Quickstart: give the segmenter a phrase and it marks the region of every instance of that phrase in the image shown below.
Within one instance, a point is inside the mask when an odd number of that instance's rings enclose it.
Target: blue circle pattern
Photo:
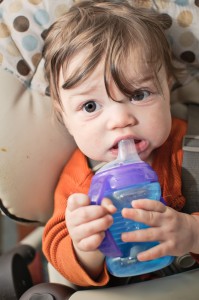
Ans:
[[[24,48],[25,49],[30,52],[31,51],[35,50],[36,49],[38,44],[38,40],[33,36],[32,35],[29,35],[25,36],[22,40],[22,44]]]
[[[175,0],[175,3],[178,5],[185,6],[189,4],[189,0]]]
[[[0,19],[4,18],[3,17],[3,11],[0,7]]]
[[[48,12],[42,9],[39,9],[34,15],[34,19],[37,24],[41,26],[45,25],[49,22],[50,18],[48,13],[46,13]]]

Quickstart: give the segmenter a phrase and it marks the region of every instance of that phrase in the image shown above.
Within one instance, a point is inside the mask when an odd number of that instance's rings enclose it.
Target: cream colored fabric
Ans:
[[[199,283],[199,269],[175,275],[139,283],[132,284],[128,285],[115,287],[104,289],[98,289],[79,291],[76,292],[68,299],[73,300],[136,300],[187,300],[198,300],[199,288],[198,281]]]
[[[62,169],[65,163],[70,156],[75,146],[73,141],[64,127],[52,120],[52,113],[51,102],[50,98],[45,97],[24,87],[16,78],[7,72],[0,70],[0,103],[1,107],[0,112],[0,198],[11,213],[18,217],[45,222],[52,212],[54,189]]]
[[[48,270],[49,282],[53,283],[57,283],[65,285],[71,287],[76,290],[78,288],[73,284],[71,283],[60,274],[50,263],[48,263],[47,268]]]
[[[198,103],[199,105],[199,78],[196,78],[184,86],[181,87],[177,89],[171,93],[171,109],[172,115],[173,115],[179,118],[187,120],[187,104],[192,103]]]

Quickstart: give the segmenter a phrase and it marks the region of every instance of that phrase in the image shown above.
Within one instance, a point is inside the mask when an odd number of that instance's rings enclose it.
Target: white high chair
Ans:
[[[0,131],[0,186],[1,208],[9,217],[21,222],[35,222],[39,227],[7,253],[0,255],[0,300],[56,299],[68,299],[73,300],[88,299],[106,299],[113,300],[125,299],[140,300],[146,298],[150,300],[169,299],[194,300],[198,299],[199,289],[199,270],[188,255],[177,267],[180,273],[149,281],[130,285],[98,289],[80,290],[66,281],[61,275],[50,266],[49,282],[33,286],[30,273],[27,267],[34,257],[35,253],[40,247],[42,232],[42,226],[52,213],[53,205],[53,192],[61,170],[75,148],[75,144],[64,128],[59,124],[52,122],[50,100],[30,90],[25,89],[12,75],[4,71],[0,71],[1,106],[0,117],[1,122]],[[182,94],[186,95],[186,91],[192,90],[192,101],[198,101],[198,81],[186,87]],[[181,103],[175,103],[174,107],[182,117],[186,117],[186,109],[181,98]],[[18,100],[20,96],[20,106]],[[175,100],[177,96],[175,91]]]
[[[54,299],[87,300],[100,299],[117,300],[121,299],[144,300],[165,300],[169,298],[173,300],[198,300],[199,290],[199,270],[189,256],[180,261],[182,265],[177,267],[180,273],[145,282],[123,286],[86,290],[79,290],[68,282],[50,266],[49,282],[33,286],[31,276],[27,266],[33,259],[37,249],[41,250],[42,225],[47,221],[53,210],[53,193],[62,169],[68,159],[75,148],[74,142],[66,130],[51,117],[51,104],[49,98],[25,88],[13,75],[1,70],[0,75],[1,106],[0,116],[0,204],[2,212],[16,221],[37,224],[38,228],[8,252],[4,253],[0,256],[0,300],[49,300]],[[36,58],[42,49],[43,43],[41,38],[42,34],[56,18],[58,14],[62,13],[75,1],[71,0],[56,0],[26,1],[6,0],[1,2],[1,11],[0,16],[11,31],[11,36],[8,37],[9,30],[5,30],[5,35],[1,40],[2,48],[9,61],[2,60],[2,51],[0,55],[0,62],[4,69],[11,69],[22,81],[29,82],[32,76],[31,86],[43,91],[39,68],[33,65],[32,57]],[[194,54],[198,52],[198,20],[199,10],[197,2],[193,0],[181,1],[154,0],[140,1],[134,0],[134,4],[150,6],[162,13],[170,15],[172,26],[167,33],[169,38],[173,43],[177,56],[192,54],[188,58],[187,65],[192,76],[199,67],[198,63],[199,59],[197,53],[195,61],[190,61]],[[198,89],[199,82],[195,79],[187,85],[173,92],[172,96],[173,100],[172,111],[177,117],[186,118],[187,114],[186,102],[199,103]],[[37,48],[34,53],[25,51],[20,40],[25,34],[37,37]],[[28,30],[22,34],[14,29],[13,22],[17,16],[25,18],[29,23],[22,23],[24,29],[25,24],[30,24]],[[19,73],[14,64],[25,57],[27,65],[33,67],[28,75]],[[35,13],[37,8],[46,13],[40,16],[49,16],[49,18],[43,18],[41,23],[35,21]],[[199,208],[199,197],[197,197],[194,209]],[[187,211],[192,211],[192,202],[186,206]]]

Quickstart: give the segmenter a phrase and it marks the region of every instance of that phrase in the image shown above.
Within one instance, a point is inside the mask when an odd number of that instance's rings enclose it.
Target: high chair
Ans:
[[[50,118],[51,112],[50,102],[35,92],[28,90],[9,73],[0,71],[0,84],[2,108],[0,113],[1,125],[0,135],[1,147],[1,175],[1,211],[17,222],[28,224],[37,224],[38,228],[32,232],[7,253],[3,253],[0,257],[0,299],[16,300],[41,299],[69,299],[73,300],[86,299],[128,299],[140,300],[147,296],[148,299],[179,299],[197,300],[199,289],[198,283],[199,277],[199,267],[189,255],[176,259],[175,264],[169,269],[165,270],[164,277],[144,282],[122,286],[98,289],[82,290],[68,282],[49,265],[50,274],[45,282],[34,286],[32,280],[28,265],[34,258],[36,251],[41,250],[40,244],[43,230],[43,226],[51,213],[53,208],[53,191],[60,174],[61,170],[75,148],[75,144],[63,127]],[[188,95],[192,90],[192,102],[197,102],[198,81],[191,83],[181,90],[175,91],[175,100],[178,94]],[[187,112],[182,100],[172,108],[175,112],[177,105],[177,112],[185,119]],[[185,209],[189,212],[199,209],[199,198],[194,202],[189,202]],[[9,173],[9,177],[5,175],[4,169]],[[43,102],[38,101],[38,97],[42,97]],[[8,82],[12,89],[7,88]],[[20,96],[20,106],[17,98]],[[45,109],[40,107],[41,102]],[[22,169],[20,163],[24,164]],[[26,185],[22,186],[25,181]]]
[[[33,224],[37,228],[6,253],[2,253],[0,257],[0,300],[51,300],[55,299],[86,300],[100,299],[116,300],[123,299],[142,300],[146,298],[150,300],[178,300],[198,300],[199,290],[199,269],[197,265],[189,254],[176,259],[172,266],[162,271],[162,278],[121,286],[96,289],[81,289],[67,282],[50,264],[47,268],[43,258],[45,273],[44,283],[33,285],[32,275],[28,266],[34,259],[36,251],[41,251],[41,241],[43,226],[51,215],[53,210],[53,194],[62,169],[76,147],[74,141],[63,126],[55,120],[53,116],[51,102],[47,96],[43,96],[46,86],[40,73],[43,65],[39,63],[43,44],[40,36],[44,36],[46,30],[56,17],[56,13],[60,15],[60,6],[64,12],[74,1],[70,0],[21,1],[11,0],[1,1],[0,22],[1,30],[4,34],[0,41],[0,59],[3,69],[8,69],[15,73],[15,77],[4,70],[0,70],[1,109],[0,114],[0,208],[4,218],[10,217],[17,224]],[[192,78],[179,88],[172,92],[172,113],[178,117],[186,119],[194,114],[199,121],[198,115],[199,99],[198,93],[199,81],[197,74],[199,69],[198,48],[199,35],[198,30],[198,24],[199,8],[198,1],[189,0],[185,1],[168,1],[158,0],[140,1],[134,0],[133,4],[150,6],[162,13],[170,15],[172,25],[167,33],[169,38],[172,42],[175,53],[180,59],[185,58],[187,69],[190,73]],[[194,135],[194,139],[189,136],[185,139],[184,148],[186,160],[183,169],[183,183],[184,193],[188,200],[184,210],[188,213],[199,210],[199,169],[196,165],[199,161],[198,154],[198,133],[199,123],[194,123],[189,134]],[[21,46],[19,39],[24,33],[38,35],[37,49],[31,52],[32,58]],[[13,21],[17,17],[24,16],[29,19],[30,26],[26,32],[14,32]],[[48,14],[43,14],[42,23],[36,22],[33,16],[37,8],[49,13],[49,19],[43,17]],[[29,62],[20,70],[11,65],[17,61],[17,54]],[[11,31],[11,39],[16,45],[11,47],[10,43],[5,47],[9,31]],[[4,60],[2,55],[7,55],[8,61]],[[192,22],[189,20],[192,12]],[[25,82],[26,87],[19,80]],[[184,47],[181,55],[181,46]],[[191,114],[187,113],[190,107]],[[9,63],[11,57],[14,61]],[[23,23],[23,29],[27,23]],[[195,52],[195,60],[192,59]],[[4,27],[6,22],[8,27]],[[31,88],[27,88],[28,83]]]

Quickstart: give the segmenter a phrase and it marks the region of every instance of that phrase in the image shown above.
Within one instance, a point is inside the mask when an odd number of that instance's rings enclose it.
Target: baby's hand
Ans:
[[[133,201],[133,208],[126,209],[128,208],[123,209],[122,214],[124,218],[131,219],[135,221],[144,223],[151,227],[146,229],[123,233],[122,236],[122,240],[125,242],[134,242],[155,241],[159,241],[160,244],[150,249],[139,254],[138,257],[139,261],[144,261],[153,259],[167,255],[179,256],[191,251],[194,249],[194,228],[197,228],[198,224],[194,216],[178,212],[171,208],[165,205],[158,201],[153,201],[146,199]]]
[[[68,199],[68,201],[65,218],[66,218],[66,224],[71,238],[73,242],[75,248],[81,251],[93,251],[97,249],[101,243],[104,238],[106,230],[112,225],[113,221],[112,214],[116,211],[115,207],[111,203],[111,201],[107,199],[103,199],[101,206],[95,205],[90,205],[90,200],[88,196],[84,194],[72,194]]]

